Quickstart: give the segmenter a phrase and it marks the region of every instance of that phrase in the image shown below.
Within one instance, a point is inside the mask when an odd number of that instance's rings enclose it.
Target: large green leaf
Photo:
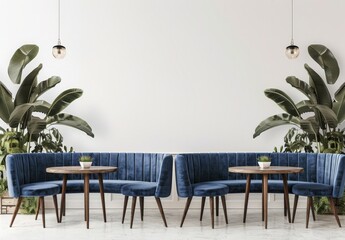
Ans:
[[[274,127],[290,124],[300,127],[300,119],[296,117],[289,114],[283,113],[282,114],[276,115],[271,116],[261,122],[256,128],[253,137],[254,138],[258,136],[263,132]]]
[[[282,91],[278,89],[266,89],[265,91],[265,95],[269,98],[271,99],[279,105],[283,110],[292,115],[297,117],[300,115],[296,106],[293,101],[287,94]]]
[[[31,95],[31,100],[29,101],[34,102],[38,98],[44,93],[48,90],[52,88],[57,84],[61,82],[61,78],[57,76],[53,76],[48,79],[39,83],[36,87]]]
[[[28,122],[30,119],[30,117],[26,118],[25,114],[31,114],[32,111],[40,112],[45,113],[49,110],[50,104],[45,101],[37,101],[34,103],[28,103],[17,106],[13,111],[10,117],[9,122],[10,127],[15,128],[21,123],[25,126],[27,126],[27,123],[23,123],[23,121],[24,117]]]
[[[296,108],[297,107],[300,114],[306,113],[313,112],[313,110],[310,106],[314,104],[310,101],[308,100],[304,100],[299,102],[296,104]]]
[[[307,83],[301,80],[294,76],[288,76],[285,80],[295,88],[301,92],[306,96],[315,104],[317,104],[316,96],[314,92]]]
[[[311,87],[313,87],[315,91],[317,98],[318,104],[324,105],[330,107],[328,108],[332,108],[332,99],[327,87],[325,83],[321,77],[311,68],[306,64],[304,65],[310,77],[309,83]]]
[[[94,137],[94,135],[91,128],[88,124],[87,122],[80,118],[72,115],[61,113],[54,116],[50,117],[47,118],[47,124],[60,124],[72,127],[80,130],[84,132],[88,135],[92,137]]]
[[[308,51],[310,56],[325,70],[325,74],[326,78],[328,84],[334,84],[337,80],[339,76],[339,67],[337,61],[332,53],[327,47],[323,46],[324,45],[313,44],[308,47]]]
[[[38,64],[40,65],[37,67],[29,74],[27,76],[22,83],[16,95],[14,103],[15,106],[18,106],[25,103],[29,103],[30,101],[31,96],[33,92],[36,87],[37,83],[37,76],[42,68],[42,64]]]
[[[29,134],[38,134],[42,131],[46,129],[47,124],[45,120],[38,117],[32,117],[29,122],[28,125],[28,130]]]
[[[18,49],[14,54],[11,59],[9,64],[8,71],[9,76],[12,82],[18,85],[21,81],[22,72],[26,65],[34,59],[37,55],[39,50],[38,46],[34,45],[24,45]]]
[[[345,119],[345,83],[343,83],[340,87],[335,93],[335,98],[336,102],[333,103],[333,111],[336,113],[337,117],[339,123],[342,123]]]
[[[0,80],[0,118],[6,123],[10,122],[9,121],[10,115],[12,112],[14,108],[14,104],[12,98],[12,94]]]
[[[319,131],[319,126],[317,122],[316,123],[315,118],[312,117],[305,120],[301,120],[300,122],[300,126],[302,130],[308,133],[310,141],[311,140],[316,139],[318,135]]]
[[[320,113],[325,124],[326,123],[329,127],[333,128],[336,128],[338,125],[338,121],[337,116],[333,110],[326,106],[322,105],[314,105],[316,106],[312,106],[312,107],[317,109]]]
[[[60,94],[53,102],[49,111],[47,114],[47,116],[53,116],[59,113],[64,109],[72,102],[81,96],[82,96],[83,91],[80,89],[72,88],[74,89],[69,89]]]

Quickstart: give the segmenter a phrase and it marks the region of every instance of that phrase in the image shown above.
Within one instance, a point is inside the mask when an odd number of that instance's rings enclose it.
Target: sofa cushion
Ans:
[[[222,196],[227,194],[229,190],[228,186],[222,184],[211,182],[207,182],[209,183],[203,183],[193,184],[193,195],[196,196],[200,196],[204,197],[209,196]]]
[[[244,193],[245,191],[246,184],[246,180],[219,180],[217,181],[213,181],[203,182],[206,183],[215,183],[227,185],[229,189],[229,193]],[[283,180],[268,180],[268,189],[269,193],[284,193],[283,184]],[[261,193],[262,191],[262,180],[251,180],[250,192],[257,193]],[[307,182],[293,181],[288,181],[288,184],[289,192],[292,193],[292,187],[296,184],[301,183],[305,183]]]
[[[55,184],[42,182],[37,182],[39,183],[24,184],[26,185],[21,186],[21,196],[25,197],[36,196],[34,197],[41,196],[46,196],[55,195],[59,193],[60,192],[60,188],[59,185]]]
[[[156,183],[146,182],[136,182],[138,183],[127,184],[121,187],[121,193],[126,196],[155,196],[156,189],[157,185]]]
[[[104,180],[103,182],[104,192],[107,193],[121,193],[121,189],[124,185],[129,184],[138,183],[138,181],[120,180]],[[68,180],[67,182],[67,186],[66,193],[82,193],[84,190],[84,180]],[[97,193],[100,191],[99,188],[99,181],[92,178],[89,182],[89,187],[90,192]],[[56,181],[50,181],[47,183],[51,183],[59,185],[62,190],[62,182],[63,181],[60,180]],[[153,183],[156,184],[157,186],[157,183]]]
[[[292,193],[303,196],[332,196],[333,187],[330,185],[318,183],[300,183],[302,184],[297,184],[292,187]]]

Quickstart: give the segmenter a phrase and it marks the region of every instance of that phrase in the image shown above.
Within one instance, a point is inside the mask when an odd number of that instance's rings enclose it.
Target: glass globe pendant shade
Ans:
[[[285,50],[286,56],[290,59],[294,59],[298,57],[299,55],[299,47],[295,45],[292,44],[286,47],[286,52]]]
[[[52,50],[52,53],[55,58],[59,59],[63,59],[65,57],[66,53],[66,49],[63,45],[59,44],[57,45],[55,45]]]

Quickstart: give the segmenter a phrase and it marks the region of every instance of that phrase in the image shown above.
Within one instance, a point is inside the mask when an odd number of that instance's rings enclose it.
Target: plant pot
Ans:
[[[92,164],[92,162],[79,162],[82,169],[90,168]]]
[[[258,162],[258,163],[260,167],[260,168],[264,169],[265,168],[269,168],[271,164],[271,162]]]

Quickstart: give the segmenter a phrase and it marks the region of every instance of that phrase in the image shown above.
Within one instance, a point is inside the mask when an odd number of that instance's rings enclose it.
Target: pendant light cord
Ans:
[[[60,34],[60,0],[58,0],[58,44],[61,45]]]
[[[291,0],[291,26],[292,24],[291,33],[291,45],[294,45],[294,0]]]

